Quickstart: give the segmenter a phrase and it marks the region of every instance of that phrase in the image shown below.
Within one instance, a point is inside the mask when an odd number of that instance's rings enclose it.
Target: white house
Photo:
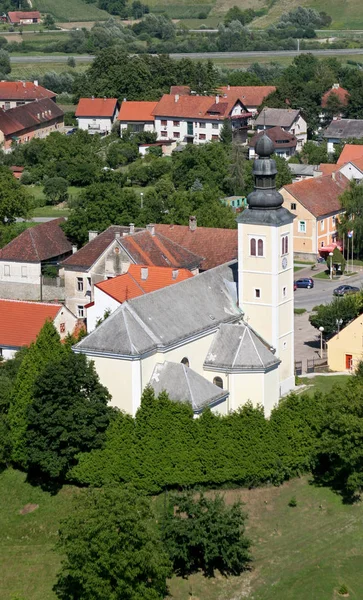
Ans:
[[[255,126],[258,132],[275,127],[279,127],[297,138],[297,151],[301,150],[307,140],[307,123],[301,114],[300,110],[296,109],[287,109],[269,108],[265,107],[258,116],[255,121]]]
[[[91,133],[111,133],[112,126],[118,116],[119,106],[118,100],[114,98],[93,98],[80,98],[75,115],[77,119],[79,129],[85,130]]]

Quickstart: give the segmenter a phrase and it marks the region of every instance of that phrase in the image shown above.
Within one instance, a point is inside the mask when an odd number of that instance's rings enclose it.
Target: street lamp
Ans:
[[[319,327],[320,335],[320,358],[323,358],[323,337],[324,327],[322,326]]]
[[[340,328],[343,323],[343,321],[340,317],[340,319],[336,319],[337,333],[339,337]]]
[[[333,256],[333,252],[331,252],[329,253],[330,259],[330,277],[331,281],[333,277],[333,262],[332,264]]]

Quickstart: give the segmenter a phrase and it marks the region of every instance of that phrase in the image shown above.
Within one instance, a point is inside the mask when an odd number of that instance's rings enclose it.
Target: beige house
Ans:
[[[354,371],[360,361],[363,360],[363,315],[360,315],[327,342],[328,354],[328,365],[331,370],[340,372],[345,371]]]
[[[296,217],[293,230],[294,244],[294,255],[298,258],[308,260],[315,260],[319,253],[320,249],[337,241],[337,223],[340,214],[344,212],[341,207],[340,197],[349,184],[349,180],[342,173],[338,172],[330,175],[306,179],[284,186],[280,191],[284,199],[284,207],[293,213]]]

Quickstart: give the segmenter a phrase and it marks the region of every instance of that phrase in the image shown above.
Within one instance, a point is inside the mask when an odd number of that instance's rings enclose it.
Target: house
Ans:
[[[348,104],[350,95],[348,91],[340,86],[339,83],[335,83],[330,90],[326,91],[322,97],[321,104],[322,109],[330,109],[330,113],[333,107],[337,109],[335,112],[334,117],[342,117],[343,115],[342,111]],[[322,112],[321,118],[323,121],[325,116]]]
[[[337,161],[337,165],[343,165],[354,160],[363,158],[363,145],[349,144],[345,144],[343,149]]]
[[[64,234],[61,224],[65,222],[65,218],[58,218],[27,229],[0,250],[0,297],[32,300],[60,298],[61,291],[56,285],[56,279],[53,287],[44,285],[42,279],[42,272],[47,265],[58,265],[64,259],[72,253],[72,246]]]
[[[249,159],[255,158],[255,147],[258,140],[265,134],[270,138],[274,145],[274,153],[283,158],[287,159],[295,154],[298,142],[296,136],[286,131],[280,127],[273,127],[266,130],[261,130],[252,137],[249,142]]]
[[[265,107],[258,116],[255,121],[255,126],[258,132],[276,127],[280,127],[285,131],[296,137],[297,141],[297,151],[301,150],[307,140],[307,124],[305,120],[302,116],[300,110],[296,109],[287,109],[269,108]]]
[[[49,99],[42,100],[28,103],[5,111],[0,108],[0,143],[6,153],[11,152],[13,144],[20,144],[25,143],[34,138],[43,138],[55,131],[62,130],[64,126],[64,113],[59,106]]]
[[[193,216],[189,218],[189,225],[155,224],[155,231],[180,246],[187,249],[194,254],[204,257],[200,265],[200,270],[204,271],[237,259],[238,253],[238,238],[237,229],[228,229],[201,227],[197,226],[197,219]]]
[[[36,24],[41,22],[41,16],[39,11],[9,11],[8,14],[8,19],[11,24],[16,25],[23,25]]]
[[[295,257],[303,259],[315,260],[319,253],[320,249],[336,241],[337,233],[337,220],[344,211],[341,207],[339,197],[349,185],[349,180],[339,172],[329,175],[311,178],[284,186],[280,191],[284,199],[284,207],[296,215],[293,232]]]
[[[327,342],[327,357],[329,370],[341,372],[346,371],[350,372],[355,370],[358,366],[359,362],[363,360],[363,315],[360,315],[342,329]]]
[[[80,98],[75,115],[77,119],[79,129],[85,130],[91,133],[110,133],[113,125],[117,117],[119,109],[119,104],[117,99],[113,98],[93,98]]]
[[[302,164],[298,163],[296,164],[292,163],[288,163],[288,167],[292,175],[293,182],[300,181],[304,179],[313,177],[317,176],[318,166],[316,165]]]
[[[208,405],[212,411],[222,414],[237,410],[248,401],[264,407],[267,417],[280,397],[294,387],[293,248],[293,215],[282,206],[283,199],[276,189],[276,164],[271,158],[274,145],[265,135],[258,143],[258,158],[254,163],[255,190],[248,196],[248,206],[238,217],[238,259],[207,270],[181,282],[125,301],[91,333],[74,346],[73,351],[87,355],[93,361],[101,382],[110,390],[113,405],[135,416],[143,389],[150,383],[158,393],[164,387],[173,400],[190,402],[196,416]]]
[[[257,113],[259,108],[267,97],[277,90],[275,86],[232,86],[228,85],[220,88],[221,96],[229,100],[233,99],[237,100],[238,99],[242,102],[247,112],[251,112],[254,117]]]
[[[168,267],[160,267],[130,264],[128,271],[124,274],[115,277],[95,284],[93,291],[93,302],[86,305],[87,331],[93,331],[96,327],[98,322],[104,318],[105,314],[109,314],[113,312],[125,301],[182,281],[194,276],[188,269],[176,269]]]
[[[20,180],[23,172],[24,171],[24,167],[22,166],[11,166],[9,167],[13,174],[16,179]]]
[[[327,140],[327,150],[330,154],[334,152],[334,146],[350,139],[363,139],[363,119],[334,119],[328,126],[323,133],[323,137]]]
[[[240,212],[243,208],[247,207],[247,201],[246,197],[238,195],[231,195],[233,196],[226,197],[220,200],[225,206],[229,206],[234,212]]]
[[[118,120],[120,123],[120,135],[122,136],[123,131],[128,130],[132,132],[154,132],[154,124],[155,118],[153,114],[154,109],[156,108],[157,102],[139,101],[128,101],[124,100],[121,105],[119,114],[118,115]]]
[[[89,242],[77,252],[73,254],[62,263],[64,270],[66,304],[69,309],[80,318],[86,318],[86,311],[85,306],[94,300],[94,285],[108,279],[128,272],[131,264],[162,267],[170,267],[174,269],[187,269],[192,272],[197,272],[203,259],[157,232],[153,226],[148,226],[147,230],[136,231],[132,223],[130,227],[120,226],[112,226],[100,234],[96,232],[89,232]]]
[[[359,159],[353,159],[345,164],[341,165],[336,165],[336,167],[339,167],[339,172],[341,173],[350,180],[353,180],[358,183],[363,179],[363,156]]]
[[[171,140],[181,143],[192,143],[201,144],[213,141],[218,141],[223,125],[224,119],[230,119],[234,136],[242,143],[246,143],[248,123],[253,114],[247,111],[242,102],[235,98],[230,100],[218,96],[176,95],[164,95],[158,103],[153,111],[155,119],[155,129],[158,140]]]
[[[66,307],[61,304],[32,302],[0,299],[0,356],[5,359],[13,358],[14,354],[23,347],[28,346],[35,341],[38,334],[47,320],[51,320],[63,340],[68,334],[72,334],[76,325],[76,318]]]
[[[0,81],[0,108],[7,110],[32,102],[47,99],[56,101],[56,94],[40,85],[36,79],[34,82],[26,81]]]

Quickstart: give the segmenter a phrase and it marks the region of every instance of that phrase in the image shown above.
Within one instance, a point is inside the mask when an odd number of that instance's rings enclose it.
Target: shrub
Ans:
[[[297,505],[297,501],[295,497],[292,497],[288,503],[288,506],[291,507],[296,507]]]

